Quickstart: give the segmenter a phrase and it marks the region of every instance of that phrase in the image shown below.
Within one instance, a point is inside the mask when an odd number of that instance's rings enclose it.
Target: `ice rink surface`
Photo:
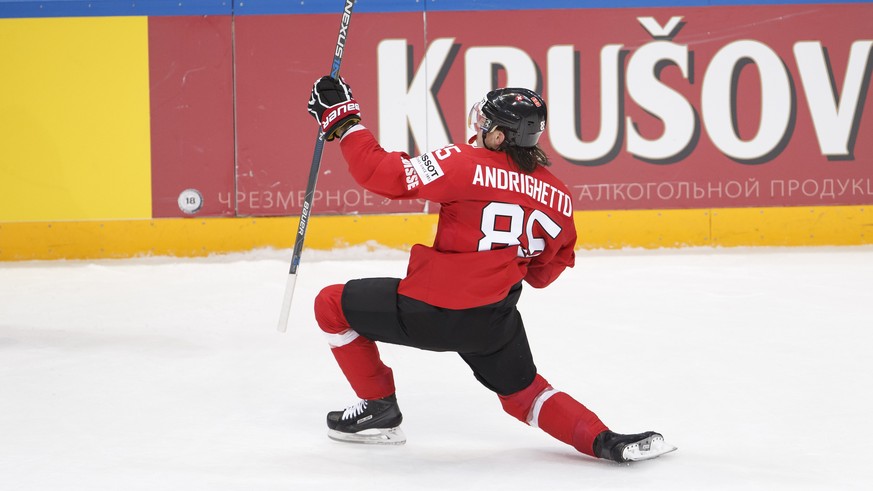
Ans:
[[[672,490],[733,489],[873,489],[870,459],[873,428],[873,247],[579,252],[576,266],[545,291],[526,287],[520,305],[539,370],[552,384],[593,409],[616,432],[658,430],[680,450],[655,460],[626,465],[594,460],[503,413],[496,397],[480,386],[457,356],[382,345],[383,359],[394,369],[408,444],[394,448],[337,443],[326,438],[325,413],[356,402],[313,319],[312,298],[326,285],[366,276],[403,276],[406,254],[388,251],[304,252],[288,332],[280,335],[276,329],[291,251],[267,251],[189,260],[165,259],[0,263],[0,488],[6,491],[137,490],[494,490],[649,489]]]

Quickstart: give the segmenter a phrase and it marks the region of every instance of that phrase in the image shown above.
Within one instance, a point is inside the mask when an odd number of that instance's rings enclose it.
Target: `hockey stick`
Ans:
[[[312,208],[312,204],[324,146],[324,133],[319,125],[304,201],[301,212],[289,273],[287,280],[279,322],[277,327],[280,332],[285,332],[290,314],[291,303],[295,288],[299,264],[306,232]],[[355,4],[355,0],[346,0],[330,72],[331,77],[338,78],[353,9]]]

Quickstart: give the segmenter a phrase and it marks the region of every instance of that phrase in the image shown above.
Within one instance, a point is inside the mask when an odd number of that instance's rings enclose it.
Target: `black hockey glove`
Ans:
[[[361,121],[359,104],[354,99],[350,88],[342,78],[338,80],[328,76],[324,76],[314,83],[308,105],[308,110],[321,126],[326,140],[331,141],[336,137],[338,132],[343,132],[355,124]]]

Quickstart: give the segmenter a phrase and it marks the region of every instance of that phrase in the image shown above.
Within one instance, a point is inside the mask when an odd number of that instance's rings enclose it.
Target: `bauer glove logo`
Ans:
[[[351,115],[360,115],[360,106],[356,101],[352,100],[351,101],[345,102],[332,106],[325,112],[321,123],[322,129],[326,132],[329,127],[336,121]]]

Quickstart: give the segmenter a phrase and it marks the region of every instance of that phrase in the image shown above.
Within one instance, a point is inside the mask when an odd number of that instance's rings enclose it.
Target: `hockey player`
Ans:
[[[466,144],[448,146],[416,157],[384,150],[371,132],[361,124],[360,108],[345,81],[323,76],[312,88],[308,109],[321,126],[327,142],[338,138],[351,175],[362,187],[390,199],[425,199],[440,203],[439,221],[433,246],[415,245],[411,250],[406,278],[358,279],[324,288],[315,299],[315,318],[326,335],[334,357],[360,401],[342,411],[327,413],[328,436],[336,440],[367,443],[405,443],[392,370],[382,362],[375,341],[409,346],[427,350],[457,352],[484,386],[497,394],[505,411],[525,424],[536,427],[585,454],[618,462],[649,459],[675,449],[655,431],[629,435],[613,433],[593,412],[567,394],[556,389],[536,370],[517,305],[523,281],[536,288],[546,287],[574,262],[576,235],[569,189],[547,169],[551,161],[536,144],[546,127],[547,105],[537,93],[523,88],[505,88],[492,91],[471,109],[468,123],[475,136]]]

